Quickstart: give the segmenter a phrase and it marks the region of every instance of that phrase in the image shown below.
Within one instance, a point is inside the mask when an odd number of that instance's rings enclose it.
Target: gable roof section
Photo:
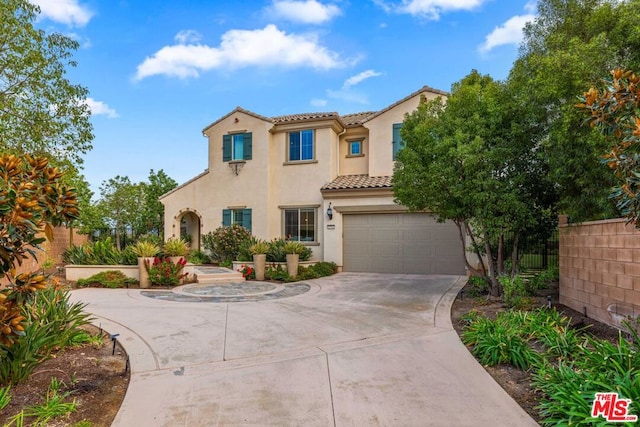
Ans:
[[[271,119],[253,112],[238,106],[233,110],[207,126],[202,130],[203,135],[212,127],[234,114],[237,113],[241,113],[249,115],[261,120],[268,121],[266,122],[271,122]]]
[[[328,190],[340,190],[363,189],[381,188],[388,189],[392,189],[391,176],[370,176],[366,174],[361,174],[357,175],[345,175],[339,176],[331,182],[325,185],[321,189],[321,191]]]
[[[294,114],[271,117],[263,116],[238,106],[233,110],[207,126],[202,131],[203,134],[212,127],[224,120],[235,113],[243,113],[276,125],[281,124],[320,120],[328,120],[333,119],[338,121],[346,127],[357,127],[381,115],[413,97],[426,92],[430,92],[437,95],[448,96],[449,94],[443,91],[426,86],[423,87],[400,100],[379,111],[371,111],[340,115],[336,112],[318,112]]]
[[[171,190],[160,196],[159,196],[158,200],[161,200],[173,193],[181,189],[197,180],[206,175],[210,172],[208,168],[203,171],[203,172]]]
[[[402,103],[412,98],[425,92],[430,92],[437,95],[445,96],[445,97],[450,95],[446,92],[432,88],[428,86],[423,86],[422,88],[414,92],[400,100],[373,114],[365,119],[362,123],[369,121],[381,115],[397,106]]]

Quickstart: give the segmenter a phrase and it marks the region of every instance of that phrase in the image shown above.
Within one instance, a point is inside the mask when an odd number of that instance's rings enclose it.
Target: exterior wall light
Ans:
[[[331,202],[330,202],[328,207],[326,213],[330,221],[333,217],[333,212]]]

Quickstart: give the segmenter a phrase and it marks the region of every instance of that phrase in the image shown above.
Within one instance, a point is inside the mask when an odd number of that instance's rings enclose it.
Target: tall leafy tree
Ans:
[[[87,89],[79,85],[72,84],[66,77],[67,67],[76,66],[71,53],[78,48],[78,42],[58,33],[48,34],[34,27],[33,23],[39,15],[39,8],[24,0],[0,0],[0,147],[5,152],[30,153],[46,157],[57,164],[78,165],[82,163],[81,155],[91,149],[92,131],[90,120],[90,111],[86,103]]]
[[[576,220],[594,219],[618,215],[613,203],[608,198],[608,189],[615,181],[600,160],[601,153],[605,152],[610,143],[606,137],[582,125],[584,117],[573,107],[577,97],[615,67],[638,69],[640,62],[640,0],[617,1],[609,0],[539,0],[537,20],[525,27],[525,35],[520,54],[510,74],[510,85],[520,88],[529,105],[540,107],[540,123],[547,129],[539,147],[549,164],[549,173],[561,196],[560,208]]]
[[[100,188],[101,199],[98,203],[98,207],[103,213],[104,218],[114,231],[116,239],[116,247],[121,250],[123,238],[130,234],[134,237],[140,233],[142,218],[140,206],[144,206],[145,200],[144,183],[133,184],[128,177],[119,175],[115,177],[103,182]]]
[[[164,206],[159,200],[160,196],[177,187],[178,183],[166,174],[163,170],[159,170],[156,174],[153,169],[150,170],[148,179],[149,181],[145,188],[145,207],[144,232],[157,234],[158,236],[163,237],[164,227]]]
[[[398,156],[393,178],[394,193],[397,201],[413,210],[430,209],[442,220],[451,220],[458,226],[461,239],[461,250],[469,269],[486,278],[495,295],[501,292],[498,276],[508,273],[514,274],[517,267],[519,242],[522,235],[538,229],[555,216],[552,208],[557,200],[552,185],[548,185],[546,165],[539,155],[539,126],[534,116],[527,111],[528,105],[519,101],[507,85],[473,71],[459,82],[455,84],[445,106],[441,99],[422,102],[417,110],[405,118],[401,134],[406,144]],[[470,235],[473,250],[487,261],[477,270],[475,264],[467,259],[465,235]],[[511,270],[506,269],[505,252],[511,260]]]
[[[640,77],[627,70],[615,69],[612,73],[611,77],[605,80],[602,88],[593,87],[581,97],[582,102],[576,106],[589,114],[588,120],[590,124],[604,134],[612,137],[615,141],[609,152],[603,155],[604,162],[614,171],[613,175],[617,182],[611,194],[621,212],[638,228],[640,228]]]

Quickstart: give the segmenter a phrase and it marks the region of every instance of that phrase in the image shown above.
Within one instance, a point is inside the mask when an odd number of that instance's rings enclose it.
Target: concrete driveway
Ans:
[[[492,379],[462,345],[450,322],[450,306],[466,278],[452,276],[394,275],[342,273],[331,277],[309,281],[310,290],[303,294],[270,300],[223,302],[168,301],[146,296],[139,290],[84,289],[73,291],[72,300],[85,302],[98,324],[111,333],[117,333],[131,360],[132,377],[123,405],[113,424],[121,427],[266,425],[287,426],[531,426],[537,425]]]

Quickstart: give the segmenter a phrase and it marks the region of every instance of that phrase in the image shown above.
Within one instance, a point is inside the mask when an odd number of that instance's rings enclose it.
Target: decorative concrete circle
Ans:
[[[309,291],[311,287],[307,283],[277,284],[266,282],[245,281],[241,282],[213,284],[191,284],[178,287],[171,290],[145,290],[141,291],[141,295],[151,298],[168,301],[187,302],[211,302],[216,303],[239,302],[250,302],[274,300],[300,295]]]

